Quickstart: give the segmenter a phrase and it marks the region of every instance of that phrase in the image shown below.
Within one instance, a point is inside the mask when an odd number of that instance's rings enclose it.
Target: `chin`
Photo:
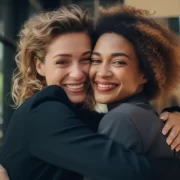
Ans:
[[[73,103],[78,104],[76,103],[81,103],[85,101],[85,96],[81,97],[69,97],[69,100]]]
[[[95,101],[98,103],[103,104],[107,104],[111,102],[103,97],[101,98],[102,97],[98,97],[96,98],[95,96]]]

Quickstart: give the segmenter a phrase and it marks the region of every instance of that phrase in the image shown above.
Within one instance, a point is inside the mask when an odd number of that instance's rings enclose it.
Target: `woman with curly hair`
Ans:
[[[148,11],[136,9],[136,8],[116,4],[115,6],[105,9],[101,8],[99,17],[96,23],[96,37],[97,41],[92,54],[92,61],[90,69],[90,77],[94,95],[96,102],[107,104],[109,112],[104,116],[99,125],[99,133],[105,134],[114,140],[121,143],[127,148],[132,150],[141,155],[148,155],[156,157],[176,157],[176,153],[170,148],[166,142],[166,138],[161,132],[163,124],[149,102],[176,88],[180,81],[180,55],[180,47],[179,40],[174,34],[160,26],[149,16]]]
[[[12,180],[77,180],[81,180],[85,176],[100,180],[135,179],[159,179],[159,172],[163,180],[168,175],[172,178],[175,175],[179,176],[178,171],[180,165],[180,161],[173,159],[151,159],[137,155],[133,152],[125,149],[121,144],[109,139],[105,135],[101,135],[96,132],[98,123],[96,123],[97,115],[92,112],[80,110],[71,103],[77,104],[84,103],[88,86],[88,73],[90,65],[90,57],[92,49],[91,43],[92,23],[89,19],[86,13],[76,6],[69,7],[63,7],[56,11],[42,13],[27,21],[20,34],[20,40],[17,58],[18,71],[14,74],[12,93],[17,108],[13,115],[4,140],[4,144],[0,154],[0,163],[4,166]],[[160,172],[166,172],[167,168],[169,174]]]

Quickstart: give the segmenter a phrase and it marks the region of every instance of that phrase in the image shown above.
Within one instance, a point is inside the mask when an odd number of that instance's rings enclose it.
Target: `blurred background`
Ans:
[[[31,16],[42,11],[56,9],[60,6],[70,4],[77,4],[82,7],[89,9],[90,14],[92,17],[96,17],[98,10],[98,6],[109,6],[118,1],[116,0],[0,0],[0,147],[3,140],[3,134],[5,133],[9,123],[9,120],[14,110],[8,105],[12,102],[8,95],[11,90],[11,79],[13,71],[16,67],[14,58],[16,51],[16,41],[18,38],[18,34],[21,27],[24,22]],[[147,9],[151,12],[154,19],[163,25],[169,28],[179,35],[180,35],[180,0],[119,0],[119,2],[141,8]],[[171,99],[172,104],[177,104],[177,98]]]

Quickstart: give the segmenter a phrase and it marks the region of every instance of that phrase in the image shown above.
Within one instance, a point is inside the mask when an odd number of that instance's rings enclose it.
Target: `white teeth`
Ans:
[[[84,87],[84,84],[80,84],[78,85],[66,85],[68,88],[73,89],[80,89]]]
[[[97,84],[98,87],[103,88],[112,88],[116,86],[112,84],[111,84]]]

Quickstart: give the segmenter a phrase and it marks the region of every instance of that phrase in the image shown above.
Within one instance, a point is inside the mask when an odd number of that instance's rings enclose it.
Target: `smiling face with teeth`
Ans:
[[[68,33],[56,36],[52,40],[47,49],[47,54],[46,54],[44,62],[37,60],[36,63],[36,67],[37,71],[40,75],[45,77],[47,85],[57,85],[63,88],[71,101],[71,102],[76,103],[84,102],[86,95],[88,83],[88,74],[90,65],[91,45],[91,41],[89,36],[85,33],[81,32],[77,33]]]
[[[121,36],[115,33],[106,33],[101,35],[96,44],[92,54],[92,61],[90,69],[90,76],[91,82],[94,92],[95,100],[100,103],[107,104],[122,100],[137,93],[140,93],[143,89],[144,84],[148,81],[144,78],[144,74],[140,69],[138,64],[138,60],[133,46],[128,40]]]

